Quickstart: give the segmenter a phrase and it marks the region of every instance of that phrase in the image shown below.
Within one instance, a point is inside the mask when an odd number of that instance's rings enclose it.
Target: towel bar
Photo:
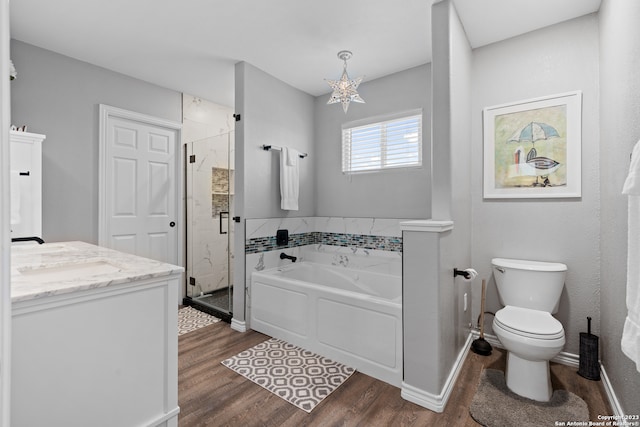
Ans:
[[[264,150],[267,151],[273,150],[280,151],[282,150],[282,147],[271,145],[267,145],[265,144],[260,147]],[[308,154],[306,153],[302,153],[298,156],[301,158],[304,158],[308,156]]]

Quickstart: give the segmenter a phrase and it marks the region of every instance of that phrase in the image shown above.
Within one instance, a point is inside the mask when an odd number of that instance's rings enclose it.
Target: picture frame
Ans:
[[[540,198],[581,198],[581,128],[582,94],[580,90],[488,107],[483,110],[484,139],[483,156],[483,195],[485,199]]]

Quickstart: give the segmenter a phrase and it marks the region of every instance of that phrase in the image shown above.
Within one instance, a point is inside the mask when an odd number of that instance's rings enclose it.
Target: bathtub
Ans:
[[[250,306],[250,328],[298,346],[352,367],[363,373],[398,387],[402,384],[402,331],[401,276],[345,268],[304,261],[251,274]]]

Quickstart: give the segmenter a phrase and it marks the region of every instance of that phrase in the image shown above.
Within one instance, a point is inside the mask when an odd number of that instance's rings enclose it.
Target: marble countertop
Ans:
[[[81,242],[61,242],[38,245],[14,245],[11,249],[11,293],[12,303],[121,284],[144,279],[167,277],[184,271],[183,267],[173,265]]]

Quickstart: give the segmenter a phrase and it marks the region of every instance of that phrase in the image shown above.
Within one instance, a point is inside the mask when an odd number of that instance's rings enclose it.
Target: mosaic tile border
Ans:
[[[317,236],[318,232],[306,232],[308,233],[290,234],[289,237],[289,243],[286,245],[277,245],[276,238],[275,236],[261,237],[257,238],[247,239],[245,245],[245,253],[249,254],[273,251],[273,250],[290,248],[302,246],[316,244],[318,238]]]
[[[250,254],[265,252],[281,249],[317,244],[346,247],[353,247],[365,249],[380,250],[396,252],[402,252],[402,237],[381,236],[341,233],[321,232],[309,232],[305,233],[293,234],[289,236],[289,244],[280,246],[277,244],[275,236],[247,239],[245,245],[245,253]]]
[[[402,252],[402,237],[383,236],[339,233],[322,232],[320,240],[317,244],[323,244],[335,246],[350,247],[354,247],[366,249],[380,250],[396,252]]]

